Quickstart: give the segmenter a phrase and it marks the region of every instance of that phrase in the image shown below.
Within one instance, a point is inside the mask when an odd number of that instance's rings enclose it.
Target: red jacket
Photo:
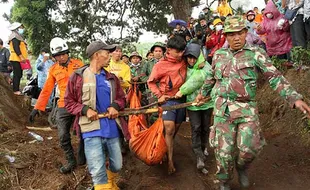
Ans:
[[[90,65],[86,65],[78,70],[72,74],[68,82],[66,92],[64,98],[65,103],[65,107],[70,114],[76,115],[73,127],[75,130],[79,130],[79,116],[86,114],[88,107],[82,103],[82,98],[83,76],[83,71]],[[115,75],[106,71],[106,76],[107,80],[112,81],[111,92],[112,90],[112,97],[113,103],[110,105],[119,111],[124,109],[126,101],[124,92],[121,87],[119,80]],[[128,127],[127,123],[123,117],[120,117],[121,124],[122,125],[118,127],[121,128],[123,135],[128,140],[130,139],[130,135],[128,131]]]
[[[222,48],[222,47],[224,44],[226,40],[226,39],[222,31],[222,30],[218,32],[218,34],[215,33],[217,32],[213,32],[211,35],[209,40],[207,42],[206,40],[206,45],[207,49],[211,49],[211,51],[209,55],[207,56],[213,57],[213,55],[218,49]]]
[[[174,96],[179,90],[179,89],[185,81],[186,79],[186,73],[187,69],[186,64],[184,60],[179,61],[172,57],[168,55],[165,56],[165,57],[160,60],[154,66],[148,81],[148,86],[151,91],[155,95],[159,98],[163,95]],[[159,83],[159,86],[157,86],[157,83]]]

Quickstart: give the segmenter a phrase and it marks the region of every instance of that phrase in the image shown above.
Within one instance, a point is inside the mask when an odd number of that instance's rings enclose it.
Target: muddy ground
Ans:
[[[45,138],[43,142],[32,142],[33,138],[28,135],[28,130],[24,127],[31,124],[25,122],[29,111],[23,97],[15,97],[0,78],[0,151],[0,190],[13,189],[40,189],[44,190],[69,189],[85,190],[91,186],[91,181],[85,166],[79,166],[72,174],[62,175],[57,171],[64,159],[63,153],[58,145],[57,130],[50,132],[35,131]],[[289,190],[310,189],[310,182],[309,178],[310,170],[310,125],[307,120],[303,118],[303,114],[296,110],[291,110],[287,104],[271,91],[267,84],[261,83],[258,96],[261,124],[268,144],[254,162],[249,171],[249,175],[252,185],[250,189],[261,190]],[[119,182],[121,189],[136,190],[143,189],[152,190],[159,189],[163,190],[182,189],[212,190],[216,188],[214,174],[216,170],[215,161],[212,151],[206,162],[209,172],[206,176],[195,169],[196,161],[191,149],[190,124],[184,122],[176,138],[174,155],[177,171],[174,175],[168,176],[166,163],[155,166],[148,166],[144,164],[129,153],[124,156],[124,165]],[[300,93],[304,94],[306,100],[310,99],[310,71],[299,73],[293,70],[289,70],[286,75]],[[42,115],[36,122],[35,126],[47,128],[46,115]],[[237,180],[233,179],[232,186],[234,190],[240,189]],[[14,156],[15,160],[12,164],[4,155]],[[74,144],[77,148],[77,137],[73,136]],[[53,137],[49,141],[47,137]]]

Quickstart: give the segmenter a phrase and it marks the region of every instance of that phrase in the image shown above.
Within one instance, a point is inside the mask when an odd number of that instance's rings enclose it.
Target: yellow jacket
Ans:
[[[116,75],[120,80],[122,89],[125,91],[130,87],[130,83],[131,77],[130,67],[122,61],[121,60],[117,62],[115,62],[112,58],[109,65],[106,69],[107,71],[112,73]]]
[[[223,5],[223,4],[217,8],[217,10],[220,16],[225,16],[225,17],[229,14],[233,15],[231,7],[230,8],[229,4],[226,3],[226,5]]]
[[[19,56],[18,56],[14,50],[13,46],[13,42],[11,41],[9,42],[10,48],[10,52],[11,52],[10,56],[9,61],[15,61],[19,62],[21,61]],[[22,41],[20,41],[20,45],[19,46],[21,53],[26,60],[28,58],[27,47],[26,43]]]

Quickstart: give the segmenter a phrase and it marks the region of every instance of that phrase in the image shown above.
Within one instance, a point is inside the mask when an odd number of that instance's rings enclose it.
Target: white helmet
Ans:
[[[8,28],[9,30],[13,31],[20,27],[21,25],[22,27],[22,24],[18,22],[15,22],[11,24]]]
[[[56,37],[52,39],[50,43],[50,50],[53,56],[57,55],[58,54],[66,52],[69,53],[68,45],[67,44],[62,38]]]

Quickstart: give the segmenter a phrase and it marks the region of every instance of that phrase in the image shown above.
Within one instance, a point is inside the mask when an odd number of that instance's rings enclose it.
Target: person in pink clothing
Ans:
[[[258,25],[257,30],[257,34],[265,34],[266,32],[266,40],[267,38],[266,44],[267,52],[270,57],[272,56],[276,56],[281,59],[288,59],[290,50],[292,47],[292,41],[289,29],[290,28],[288,20],[285,19],[283,14],[280,13],[272,1],[269,1],[266,6],[264,13],[264,19],[261,25]]]

